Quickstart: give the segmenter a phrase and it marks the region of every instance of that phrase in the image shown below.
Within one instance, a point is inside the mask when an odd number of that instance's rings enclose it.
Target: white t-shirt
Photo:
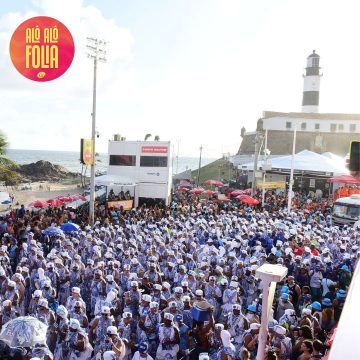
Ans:
[[[325,296],[329,291],[329,286],[332,285],[336,285],[336,283],[329,279],[325,278],[323,278],[322,281],[323,291],[322,296]]]
[[[141,357],[139,351],[136,351],[132,359],[133,360],[155,360],[149,355],[146,356],[148,357]]]

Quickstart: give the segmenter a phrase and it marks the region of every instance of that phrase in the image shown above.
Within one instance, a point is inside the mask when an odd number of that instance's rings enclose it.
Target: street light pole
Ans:
[[[89,221],[92,226],[94,223],[95,201],[95,150],[96,128],[96,105],[97,65],[98,61],[106,62],[105,53],[106,55],[104,48],[107,42],[93,38],[87,37],[88,42],[87,46],[88,52],[88,57],[94,59],[93,88],[93,95],[92,118],[92,131],[91,135],[93,150],[93,156],[91,168],[90,181],[90,193],[89,216]]]
[[[294,176],[294,163],[296,144],[297,124],[295,124],[295,126],[293,136],[293,144],[292,153],[291,164],[290,179],[289,183],[288,196],[287,213],[290,214],[291,210],[292,199]]]
[[[202,150],[203,148],[201,144],[200,149],[199,164],[198,169],[197,182],[197,186],[199,186],[200,177],[201,165]]]

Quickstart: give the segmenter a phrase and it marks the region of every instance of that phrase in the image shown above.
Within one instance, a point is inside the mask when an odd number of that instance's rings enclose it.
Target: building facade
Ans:
[[[122,176],[131,179],[137,184],[134,193],[135,207],[144,203],[153,203],[160,202],[168,205],[170,200],[172,180],[171,176],[172,172],[171,167],[171,151],[170,142],[158,141],[119,141],[111,140],[108,145],[108,174]]]
[[[262,118],[258,120],[257,127],[257,131],[267,131],[268,135],[268,142],[267,147],[273,155],[286,155],[292,152],[293,133],[295,129],[297,130],[296,151],[309,150],[320,153],[327,152],[331,152],[344,157],[349,152],[349,145],[351,141],[360,139],[360,114],[328,113],[319,113],[320,83],[322,74],[320,74],[320,56],[314,52],[308,56],[306,71],[304,75],[304,84],[302,104],[302,111],[286,113],[282,112],[264,111]],[[253,154],[255,150],[256,132],[247,133],[243,127],[241,134],[242,142],[238,152],[239,155]]]

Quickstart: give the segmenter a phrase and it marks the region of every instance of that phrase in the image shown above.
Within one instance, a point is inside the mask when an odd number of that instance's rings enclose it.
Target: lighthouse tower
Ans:
[[[314,50],[312,54],[308,56],[307,61],[306,73],[303,75],[304,79],[303,97],[302,104],[302,112],[311,113],[318,113],[319,103],[320,81],[322,75],[320,75],[320,69],[319,65],[320,57]]]

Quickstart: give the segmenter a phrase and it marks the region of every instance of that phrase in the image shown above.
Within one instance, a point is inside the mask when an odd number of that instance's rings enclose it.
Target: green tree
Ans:
[[[145,141],[147,141],[152,135],[149,133],[145,135],[144,140]]]
[[[154,141],[160,141],[160,136],[159,135],[155,135],[154,137]]]
[[[20,182],[20,176],[14,170],[18,169],[19,168],[18,164],[17,164],[9,159],[5,156],[7,147],[8,146],[8,142],[5,134],[0,130],[0,181],[4,181],[6,185],[14,185]]]

